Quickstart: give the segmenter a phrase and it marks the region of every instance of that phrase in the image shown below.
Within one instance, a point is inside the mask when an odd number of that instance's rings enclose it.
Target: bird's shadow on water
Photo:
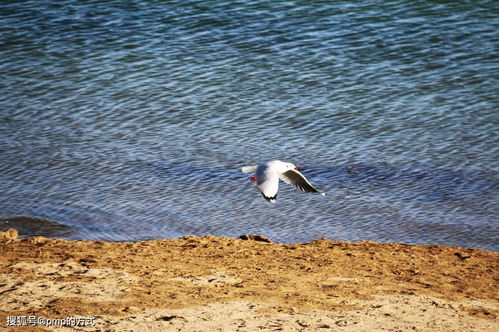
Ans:
[[[478,195],[486,196],[498,194],[499,188],[499,179],[493,174],[481,171],[467,170],[451,170],[423,164],[413,164],[400,167],[396,165],[384,164],[375,164],[349,163],[351,164],[336,165],[329,167],[322,167],[312,168],[307,171],[307,176],[321,185],[333,188],[337,186],[361,189],[377,189],[382,188],[386,189],[397,188],[397,190],[406,190],[414,193],[407,195],[413,197],[415,193],[420,199],[435,201],[446,201]]]

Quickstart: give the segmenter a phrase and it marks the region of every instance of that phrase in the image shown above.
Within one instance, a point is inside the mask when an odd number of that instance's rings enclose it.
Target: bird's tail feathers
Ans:
[[[256,171],[257,167],[257,165],[253,165],[255,166],[245,166],[241,168],[241,171],[244,173],[251,173]]]

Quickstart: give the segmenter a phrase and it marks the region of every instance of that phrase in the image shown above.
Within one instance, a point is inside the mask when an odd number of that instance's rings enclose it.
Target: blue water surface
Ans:
[[[351,241],[366,240],[478,247],[499,250],[499,136],[499,2],[491,0],[463,1],[238,1],[0,1],[0,228],[18,227],[22,234],[81,239],[134,240],[210,234],[224,236],[259,233],[279,242],[304,242],[320,237]],[[328,196],[303,193],[282,183],[276,205],[267,203],[239,167],[278,158],[302,166],[304,175]]]

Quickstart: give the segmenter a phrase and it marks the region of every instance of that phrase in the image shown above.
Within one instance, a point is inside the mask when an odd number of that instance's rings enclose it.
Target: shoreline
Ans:
[[[264,237],[248,236],[239,239],[210,236],[188,236],[176,239],[118,242],[49,239],[41,237],[18,238],[15,229],[0,233],[0,293],[3,299],[0,308],[0,326],[19,331],[19,326],[7,326],[8,317],[42,317],[53,319],[72,317],[93,318],[93,326],[79,326],[82,331],[108,330],[195,331],[209,330],[232,331],[265,331],[269,330],[298,331],[332,330],[343,331],[389,331],[398,330],[439,331],[499,331],[499,253],[478,249],[431,245],[413,245],[364,241],[351,243],[320,239],[307,243],[288,244],[272,243]],[[68,331],[58,320],[53,326],[31,325],[34,331]]]

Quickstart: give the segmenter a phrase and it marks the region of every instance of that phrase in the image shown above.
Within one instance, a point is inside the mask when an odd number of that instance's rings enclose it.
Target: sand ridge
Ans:
[[[377,331],[415,330],[432,331],[499,331],[498,272],[499,253],[482,250],[432,245],[416,246],[393,243],[378,243],[366,241],[355,243],[340,242],[323,239],[304,244],[276,244],[260,236],[245,236],[245,240],[210,236],[134,242],[75,241],[40,238],[18,239],[14,229],[0,234],[0,319],[4,326],[8,315],[40,315],[53,318],[78,315],[95,317],[95,327],[87,327],[80,330],[123,331],[129,330],[174,331],[269,331],[273,330],[290,331]],[[37,326],[37,330],[69,330],[65,328]]]

